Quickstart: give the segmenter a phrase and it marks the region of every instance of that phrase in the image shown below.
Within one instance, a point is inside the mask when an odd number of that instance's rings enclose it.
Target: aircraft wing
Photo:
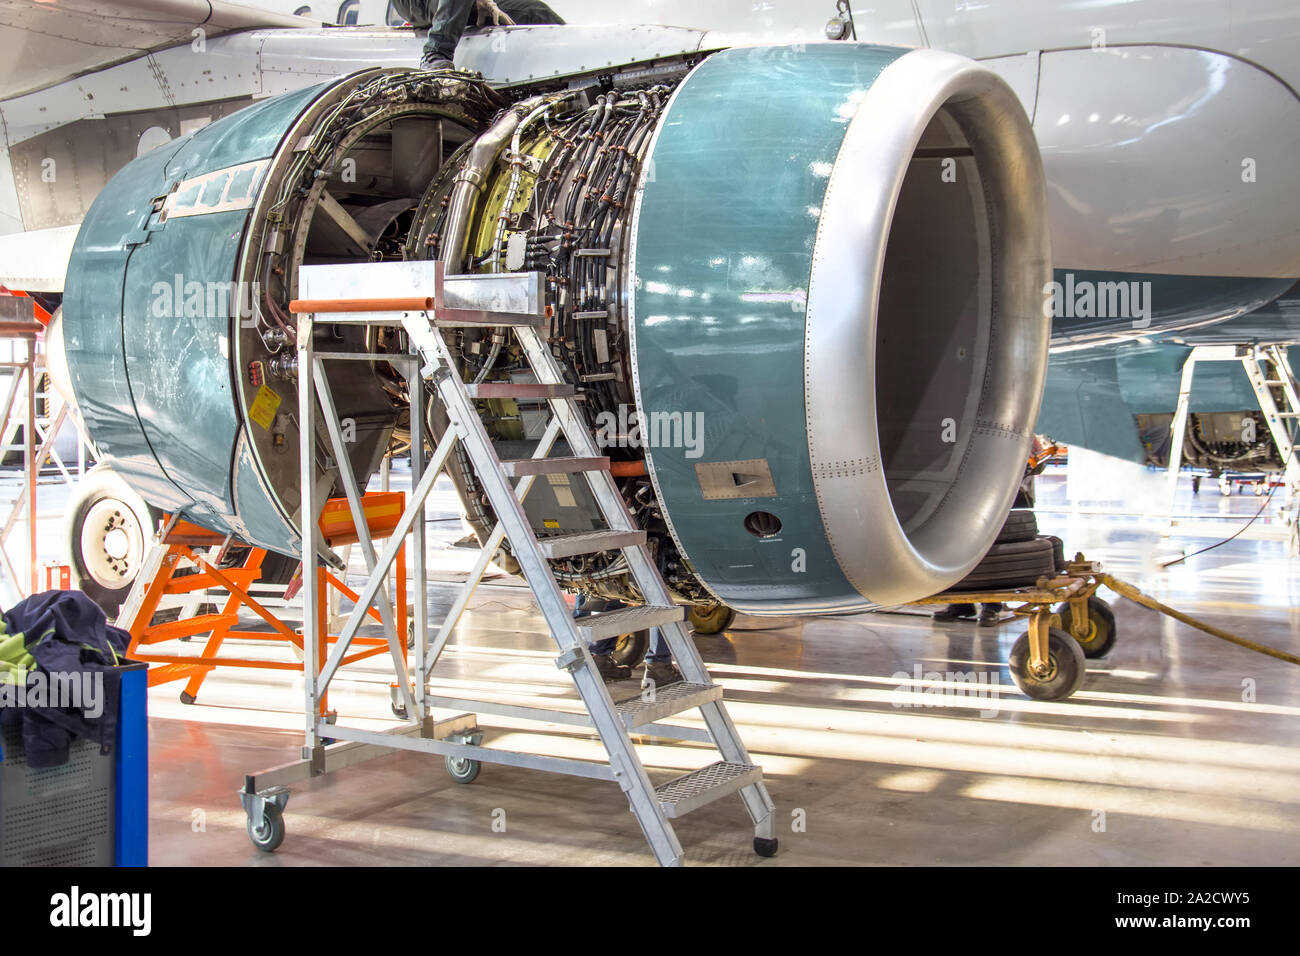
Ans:
[[[0,236],[0,286],[30,292],[62,292],[69,258],[80,227],[76,225],[68,225]]]
[[[0,0],[0,49],[6,54],[0,62],[0,100],[16,96],[156,50],[191,41],[197,28],[209,37],[236,30],[272,27],[302,27],[310,24],[302,18],[268,12],[224,0],[117,0],[111,3],[98,0]]]
[[[1138,340],[1115,340],[1085,347],[1053,350],[1036,431],[1072,446],[1079,446],[1140,464],[1147,462],[1149,437],[1140,432],[1138,415],[1167,421],[1177,407],[1183,364],[1194,347],[1203,345],[1288,344],[1300,343],[1300,282],[1276,301],[1237,318],[1205,327],[1154,335]],[[1203,364],[1197,369],[1190,409],[1194,413],[1251,412],[1259,406],[1243,368],[1236,362]],[[1293,366],[1300,365],[1300,348],[1291,348]]]

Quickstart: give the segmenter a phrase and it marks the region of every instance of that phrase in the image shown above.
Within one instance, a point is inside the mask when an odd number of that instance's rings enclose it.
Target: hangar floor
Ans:
[[[1106,661],[1092,661],[1084,688],[1071,701],[1041,704],[1018,694],[1002,663],[1022,624],[980,630],[971,623],[934,624],[918,609],[810,620],[744,618],[726,635],[696,638],[776,802],[781,853],[769,861],[752,855],[747,818],[737,799],[723,800],[680,821],[678,832],[690,863],[715,865],[918,864],[1228,865],[1300,863],[1300,754],[1293,745],[1300,708],[1300,669],[1231,646],[1115,599],[1121,639]],[[251,848],[235,793],[245,773],[297,758],[299,687],[281,673],[224,670],[210,677],[196,706],[182,706],[174,683],[151,690],[152,782],[151,861],[169,865],[650,864],[652,860],[619,789],[609,784],[491,765],[468,787],[451,782],[439,760],[402,752],[296,787],[286,813],[288,839],[274,856]],[[1300,649],[1300,560],[1288,560],[1276,524],[1265,517],[1236,541],[1170,569],[1158,568],[1158,555],[1206,546],[1235,531],[1260,505],[1253,496],[1220,499],[1211,483],[1194,499],[1185,480],[1179,504],[1189,517],[1172,540],[1146,517],[1072,512],[1060,473],[1040,479],[1040,525],[1118,574],[1196,616],[1293,652]],[[527,592],[501,577],[481,589],[438,679],[461,695],[571,697]],[[331,697],[343,721],[377,729],[389,727],[385,668],[361,664]],[[432,608],[445,610],[471,554],[437,547],[461,535],[449,487],[440,485],[434,523]],[[531,725],[485,716],[489,744],[572,756],[597,755],[593,735],[566,727],[537,735]],[[641,753],[660,780],[713,759],[695,745],[646,741]],[[991,695],[979,700],[956,695],[946,672],[983,674]],[[920,684],[899,687],[920,666]]]

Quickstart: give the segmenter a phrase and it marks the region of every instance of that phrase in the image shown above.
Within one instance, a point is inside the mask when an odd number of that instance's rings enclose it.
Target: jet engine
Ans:
[[[85,220],[73,254],[63,307],[68,368],[91,434],[113,465],[150,504],[290,556],[299,550],[296,328],[287,311],[303,264],[441,258],[447,273],[538,271],[545,274],[551,349],[566,370],[630,508],[648,531],[666,581],[681,601],[772,614],[860,609],[931,595],[965,576],[992,543],[1022,477],[1045,374],[1049,326],[1040,303],[1051,277],[1043,174],[1028,120],[1011,89],[991,71],[953,54],[849,43],[729,49],[497,90],[466,74],[374,69],[262,102],[132,161],[105,187]],[[411,409],[406,381],[381,356],[407,350],[403,332],[316,323],[322,349],[375,353],[375,361],[328,363],[340,416],[351,430],[351,466],[363,480],[416,427],[436,439],[448,424],[439,406]],[[467,382],[527,381],[527,367],[507,333],[465,329],[444,333]],[[602,526],[584,486],[561,475],[536,483],[525,504],[539,535]],[[546,404],[491,398],[478,402],[502,458],[527,456],[547,424]],[[562,584],[594,596],[639,600],[618,551],[552,562]],[[465,460],[447,465],[475,532],[484,540],[496,520]]]

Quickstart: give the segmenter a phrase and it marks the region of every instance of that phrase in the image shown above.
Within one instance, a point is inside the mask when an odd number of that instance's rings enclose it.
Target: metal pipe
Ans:
[[[448,207],[445,234],[442,246],[442,255],[447,275],[460,274],[464,258],[470,215],[476,193],[480,191],[487,172],[510,141],[523,116],[537,106],[543,97],[532,97],[503,112],[486,132],[476,140],[462,169],[456,176]]]
[[[490,265],[493,272],[500,272],[500,261],[505,229],[510,213],[510,209],[516,199],[522,175],[523,162],[521,138],[528,126],[554,106],[554,101],[548,101],[543,103],[529,113],[518,125],[513,134],[510,147],[511,177],[497,222],[497,226],[494,236]]]
[[[433,297],[428,297],[301,300],[292,300],[289,305],[290,311],[295,314],[314,313],[391,312],[404,311],[427,311],[433,308]]]

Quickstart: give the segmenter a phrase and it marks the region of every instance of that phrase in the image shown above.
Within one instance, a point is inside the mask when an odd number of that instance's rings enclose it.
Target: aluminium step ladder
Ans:
[[[1300,391],[1289,361],[1287,345],[1271,344],[1249,349],[1242,354],[1241,359],[1284,467],[1283,475],[1284,489],[1283,519],[1290,527],[1289,551],[1293,556],[1300,552],[1300,529],[1297,525],[1296,507],[1300,496],[1300,462],[1296,458],[1295,438],[1297,423],[1300,418]]]
[[[646,532],[638,527],[613,479],[608,458],[601,455],[577,405],[575,386],[565,383],[563,371],[544,338],[549,319],[543,310],[534,314],[449,315],[436,307],[443,299],[436,293],[432,321],[422,312],[405,312],[402,324],[424,363],[422,373],[438,392],[452,425],[498,518],[498,529],[506,538],[561,653],[556,664],[569,671],[609,757],[610,764],[660,864],[678,864],[683,852],[669,820],[738,791],[756,827],[755,850],[764,856],[775,852],[771,803],[759,768],[753,764],[722,702],[722,688],[712,682],[685,624],[685,608],[674,604],[647,545]],[[685,680],[615,704],[595,666],[586,645],[597,640],[651,627],[659,627]],[[546,559],[621,550],[646,604],[574,619]],[[654,788],[629,738],[629,729],[697,708],[722,759]],[[473,402],[474,398],[546,398],[572,456],[500,460]],[[537,538],[510,479],[562,474],[586,479],[609,529]],[[459,326],[510,329],[514,334],[537,381],[529,384],[462,382],[438,328]],[[493,534],[440,632],[434,660],[500,544],[501,534]],[[542,456],[558,436],[551,427]],[[442,290],[441,270],[436,270],[435,289]]]
[[[1293,556],[1300,554],[1300,523],[1297,519],[1300,508],[1300,462],[1296,457],[1296,430],[1300,415],[1300,389],[1288,358],[1289,343],[1253,344],[1235,345],[1199,345],[1192,348],[1182,367],[1179,396],[1171,427],[1171,442],[1167,475],[1171,524],[1178,476],[1182,465],[1182,452],[1189,418],[1191,389],[1196,364],[1210,361],[1239,361],[1249,381],[1283,466],[1284,501],[1280,510],[1283,523],[1289,527],[1288,552]]]
[[[772,801],[722,702],[722,688],[712,682],[685,625],[685,609],[674,604],[652,556],[577,406],[577,397],[544,338],[549,325],[541,273],[493,273],[444,277],[440,261],[303,266],[299,273],[299,299],[289,305],[298,318],[297,349],[302,515],[313,514],[332,481],[341,485],[359,522],[361,490],[351,467],[323,361],[382,359],[404,369],[413,408],[423,408],[425,385],[434,387],[451,422],[426,464],[422,429],[412,429],[412,492],[396,528],[379,554],[360,524],[358,544],[368,575],[332,649],[324,655],[311,614],[303,625],[305,737],[301,760],[247,776],[240,795],[253,844],[270,852],[282,841],[289,783],[332,772],[401,748],[444,756],[453,779],[469,783],[483,761],[618,782],[659,864],[680,865],[683,851],[670,821],[736,792],[754,824],[754,852],[769,857],[777,851]],[[559,650],[555,664],[571,675],[585,713],[436,696],[428,688],[431,673],[492,558],[507,539]],[[498,516],[496,524],[437,634],[428,633],[423,527],[425,505],[439,472],[459,443]],[[407,724],[387,733],[352,727],[316,710],[373,603],[380,613],[394,663],[393,710]],[[596,668],[587,643],[650,627],[659,627],[685,680],[615,703]],[[473,712],[434,722],[430,708],[468,708],[542,722],[594,727],[608,761],[579,760],[485,746]],[[646,604],[574,620],[547,559],[602,551],[619,551]],[[521,504],[537,476],[565,473],[587,481],[608,526],[605,530],[537,537]],[[463,383],[439,328],[474,327],[515,335],[537,379],[536,383]],[[551,417],[532,458],[502,461],[473,402],[503,396],[548,400]],[[721,759],[655,788],[630,739],[633,731],[712,744]],[[405,328],[410,354],[317,352],[312,329],[316,322]],[[400,539],[414,535],[413,668],[408,672],[389,603],[388,578]],[[310,521],[304,521],[304,551],[330,563],[338,557],[322,545]],[[660,723],[661,719],[698,709],[704,729]],[[304,575],[303,604],[313,607],[315,575]],[[561,433],[569,443],[570,456],[548,457]],[[322,464],[315,439],[326,434],[332,454]]]

